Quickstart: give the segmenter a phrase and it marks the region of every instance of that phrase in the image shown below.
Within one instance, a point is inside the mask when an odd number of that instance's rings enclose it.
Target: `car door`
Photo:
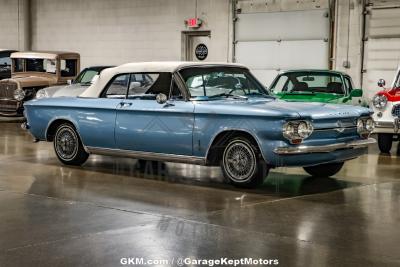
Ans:
[[[193,103],[189,101],[185,101],[182,96],[182,89],[177,86],[175,82],[171,82],[172,73],[135,73],[131,75],[131,79],[127,97],[117,108],[117,112],[115,134],[116,144],[119,149],[144,152],[149,152],[180,155],[192,155],[192,141],[194,118],[194,107]],[[162,93],[167,95],[169,99],[166,103],[160,104],[156,101],[156,95]]]
[[[82,108],[77,110],[79,119],[80,131],[81,136],[86,146],[104,148],[116,148],[115,137],[115,124],[117,108],[126,97],[130,76],[130,74],[121,74],[116,76],[109,82],[100,98],[81,98],[80,101]]]

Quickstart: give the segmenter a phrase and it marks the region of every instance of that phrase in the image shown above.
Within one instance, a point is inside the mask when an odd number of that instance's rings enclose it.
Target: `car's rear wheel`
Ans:
[[[79,166],[85,163],[89,155],[84,149],[83,145],[75,128],[72,124],[68,123],[64,123],[59,125],[55,134],[53,142],[55,151],[57,156],[62,163],[68,165],[74,165]]]
[[[230,141],[224,149],[223,156],[221,163],[221,167],[224,175],[229,181],[229,182],[238,187],[252,188],[262,184],[268,174],[269,170],[258,148],[257,144],[244,137],[236,137]]]
[[[392,149],[393,138],[393,134],[387,133],[379,133],[378,136],[378,146],[381,152],[384,153],[390,153],[391,147]]]
[[[304,167],[303,169],[309,174],[316,177],[329,177],[334,175],[338,173],[342,168],[344,164],[344,162],[337,162],[339,163],[334,163],[315,165],[317,166]]]

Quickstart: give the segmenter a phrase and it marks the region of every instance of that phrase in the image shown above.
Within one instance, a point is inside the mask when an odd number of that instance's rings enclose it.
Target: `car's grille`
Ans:
[[[357,120],[356,116],[351,118],[333,118],[313,121],[314,131],[310,138],[315,139],[329,139],[357,137],[358,136],[357,129]]]
[[[394,106],[392,110],[392,115],[395,117],[400,117],[400,104],[398,104]]]
[[[20,106],[20,105],[17,100],[12,100],[0,99],[0,114],[12,114],[16,113]]]
[[[8,81],[4,81],[0,82],[0,99],[14,99],[14,92],[18,87],[17,83]]]

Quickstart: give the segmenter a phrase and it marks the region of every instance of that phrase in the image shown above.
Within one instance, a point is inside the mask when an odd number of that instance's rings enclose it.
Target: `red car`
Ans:
[[[400,126],[400,66],[394,80],[393,84],[389,88],[385,88],[385,80],[381,79],[378,82],[378,86],[384,89],[380,91],[372,98],[372,104],[374,111],[373,117],[375,122],[375,128],[374,132],[378,134],[378,143],[380,151],[384,153],[389,153],[392,147],[393,141],[398,141],[400,134],[399,130]]]

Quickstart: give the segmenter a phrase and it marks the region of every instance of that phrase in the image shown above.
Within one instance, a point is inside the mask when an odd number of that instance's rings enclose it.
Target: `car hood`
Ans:
[[[366,108],[347,105],[320,103],[312,102],[308,103],[300,102],[290,102],[277,99],[255,98],[249,98],[248,100],[236,99],[229,99],[209,101],[196,101],[196,112],[203,112],[221,114],[228,113],[238,115],[254,115],[269,116],[289,118],[301,118],[315,120],[329,118],[344,118],[364,116],[368,116],[372,114],[372,110]]]
[[[72,85],[65,86],[54,92],[52,96],[55,97],[74,97],[78,96],[89,87],[87,86],[83,86],[79,84],[70,84]]]
[[[84,86],[80,84],[72,84],[70,85],[54,86],[48,87],[44,89],[49,97],[75,97],[79,95],[88,88],[88,86]]]
[[[345,99],[344,95],[329,94],[323,93],[308,94],[284,93],[279,93],[275,95],[280,99],[288,101],[305,102],[311,102],[332,103],[340,103]]]

